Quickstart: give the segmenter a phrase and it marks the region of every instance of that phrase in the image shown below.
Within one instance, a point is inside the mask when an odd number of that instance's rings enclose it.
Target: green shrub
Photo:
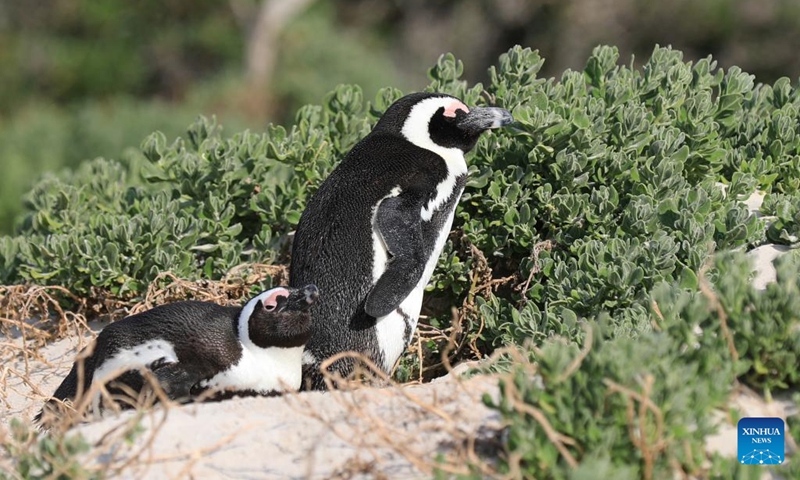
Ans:
[[[695,478],[711,475],[729,479],[736,462],[717,459],[710,469],[705,464],[705,437],[715,430],[713,410],[723,408],[737,375],[751,385],[776,386],[796,385],[800,337],[797,314],[800,310],[800,263],[794,257],[782,257],[777,263],[778,281],[763,292],[756,291],[747,281],[751,266],[743,254],[721,254],[715,261],[719,275],[707,293],[686,290],[678,283],[659,283],[652,292],[654,329],[635,338],[609,335],[610,317],[601,314],[591,326],[593,334],[582,356],[576,344],[553,338],[532,353],[532,363],[518,362],[511,369],[513,375],[502,383],[500,400],[484,399],[489,407],[499,410],[509,425],[504,445],[509,454],[506,459],[516,458],[524,478],[669,478],[678,469]],[[570,458],[581,465],[575,472],[569,467]],[[593,477],[600,470],[608,473]]]
[[[800,245],[800,196],[792,196],[779,193],[775,193],[765,197],[761,210],[763,214],[776,217],[770,223],[766,232],[766,237],[771,241],[775,243],[789,245],[793,247]]]

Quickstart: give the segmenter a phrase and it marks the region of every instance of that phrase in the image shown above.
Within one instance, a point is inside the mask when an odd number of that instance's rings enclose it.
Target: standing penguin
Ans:
[[[150,369],[169,399],[184,401],[207,389],[218,391],[239,391],[269,394],[300,387],[302,347],[310,337],[312,327],[308,308],[318,299],[318,289],[312,284],[299,289],[277,287],[261,293],[242,307],[227,307],[208,302],[185,301],[162,305],[110,324],[99,333],[90,356],[78,359],[65,379],[37,417],[36,422],[60,400],[75,400],[97,383],[105,383],[113,379],[109,389],[112,394],[124,394],[126,389],[139,394],[145,382],[139,368]],[[95,408],[99,405],[99,395],[92,400]]]
[[[323,390],[326,386],[319,367],[325,359],[342,352],[353,351],[363,354],[388,373],[410,342],[421,310],[423,292],[430,279],[451,228],[456,206],[465,186],[468,171],[464,155],[473,148],[482,132],[514,122],[511,114],[504,109],[489,107],[468,107],[456,97],[435,93],[414,93],[399,99],[389,107],[370,133],[356,145],[323,183],[308,204],[300,219],[293,242],[290,286],[314,282],[320,289],[323,298],[312,307],[313,332],[303,355],[303,388]],[[343,375],[350,374],[353,361],[342,359],[329,367]]]

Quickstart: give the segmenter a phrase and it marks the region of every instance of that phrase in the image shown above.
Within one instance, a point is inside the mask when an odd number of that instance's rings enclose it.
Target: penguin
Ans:
[[[312,282],[320,288],[321,298],[312,308],[312,334],[303,354],[303,389],[322,390],[328,388],[320,366],[323,361],[342,352],[356,352],[365,356],[388,375],[410,342],[420,314],[424,289],[428,284],[450,231],[456,207],[466,184],[468,167],[464,155],[472,150],[483,131],[508,125],[514,121],[510,111],[495,107],[469,107],[456,97],[439,93],[408,94],[390,105],[371,131],[351,149],[310,199],[300,218],[293,240],[289,285],[299,285]],[[332,363],[328,370],[346,376],[352,373],[353,360],[341,359]]]
[[[159,306],[112,323],[99,333],[93,345],[79,355],[70,372],[35,418],[40,423],[46,410],[54,411],[60,401],[75,401],[97,383],[110,382],[109,390],[114,396],[141,392],[146,383],[140,369],[147,369],[152,373],[168,398],[184,403],[204,393],[239,391],[268,395],[299,389],[301,381],[301,359],[304,345],[310,337],[312,325],[308,308],[318,299],[318,288],[310,284],[300,288],[276,287],[261,293],[250,300],[242,307],[229,307],[201,301],[183,301]],[[100,411],[99,394],[92,400],[91,407]],[[129,403],[136,399],[122,399]]]

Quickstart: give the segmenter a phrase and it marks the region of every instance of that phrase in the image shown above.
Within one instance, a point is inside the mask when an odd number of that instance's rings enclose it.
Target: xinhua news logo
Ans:
[[[741,464],[752,465],[775,465],[782,464],[785,458],[784,419],[775,417],[746,417],[739,420],[738,425],[738,459]]]

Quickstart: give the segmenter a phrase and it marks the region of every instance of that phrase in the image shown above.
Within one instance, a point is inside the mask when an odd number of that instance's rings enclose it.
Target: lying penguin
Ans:
[[[35,419],[38,423],[47,410],[55,411],[58,401],[75,401],[96,384],[109,382],[109,392],[116,396],[141,392],[147,382],[140,369],[150,371],[169,399],[184,402],[205,393],[243,392],[267,395],[300,388],[301,380],[301,361],[303,349],[311,334],[309,308],[318,298],[317,286],[307,285],[302,288],[276,287],[261,293],[242,307],[227,307],[208,302],[184,301],[159,306],[110,324],[100,332],[89,355],[83,351],[67,376]],[[98,408],[100,397],[98,392],[91,401],[94,409]]]

